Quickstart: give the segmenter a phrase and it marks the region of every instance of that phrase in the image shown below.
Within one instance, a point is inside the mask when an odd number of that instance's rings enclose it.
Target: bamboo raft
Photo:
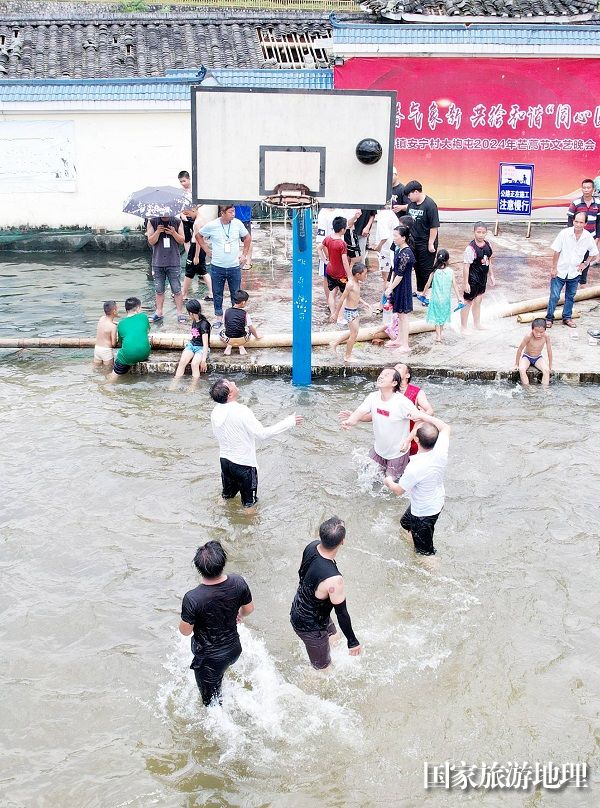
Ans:
[[[0,348],[93,348],[96,340],[92,337],[56,337],[34,338],[0,338]],[[495,312],[496,316],[504,318],[544,311],[539,316],[543,316],[549,299],[545,296],[510,304]],[[189,340],[189,334],[149,334],[152,350],[181,350]],[[292,335],[288,333],[264,335],[260,340],[252,339],[248,342],[241,342],[252,348],[290,348],[292,344]],[[375,339],[386,340],[388,336],[381,325],[359,328],[357,342],[366,342]],[[337,331],[312,332],[311,343],[313,347],[326,346],[341,334]],[[600,297],[600,284],[575,293],[575,301],[584,301]],[[410,323],[409,334],[416,334],[434,331],[433,325],[423,321]],[[226,346],[215,333],[210,335],[210,349],[224,349]],[[560,296],[559,303],[564,303],[564,296]],[[524,319],[519,322],[529,322]],[[230,344],[234,345],[233,339]]]

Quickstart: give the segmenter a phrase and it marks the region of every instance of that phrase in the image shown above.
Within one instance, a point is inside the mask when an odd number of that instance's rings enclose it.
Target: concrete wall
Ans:
[[[177,173],[183,169],[191,170],[191,118],[189,112],[176,110],[158,110],[153,112],[108,112],[91,113],[75,111],[62,113],[52,112],[26,115],[4,114],[2,120],[27,121],[73,121],[75,129],[75,163],[76,173],[75,190],[71,192],[42,192],[27,181],[27,166],[14,166],[13,170],[23,178],[20,190],[10,193],[0,193],[0,227],[90,227],[117,230],[125,227],[136,228],[143,222],[139,218],[121,212],[124,200],[133,191],[152,184],[178,186]]]

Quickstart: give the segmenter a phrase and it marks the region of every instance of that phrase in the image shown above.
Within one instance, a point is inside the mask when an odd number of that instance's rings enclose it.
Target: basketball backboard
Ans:
[[[211,204],[227,201],[251,204],[273,193],[278,183],[297,183],[307,186],[321,207],[337,207],[374,209],[383,207],[391,196],[396,99],[394,91],[306,91],[242,88],[192,87],[192,138],[193,194],[195,202]],[[357,146],[365,141],[371,141],[359,150],[364,162],[357,157]]]

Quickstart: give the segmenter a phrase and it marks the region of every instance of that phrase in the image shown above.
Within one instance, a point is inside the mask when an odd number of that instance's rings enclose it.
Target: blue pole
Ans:
[[[292,218],[293,243],[292,264],[292,291],[293,313],[292,346],[292,384],[297,385],[309,385],[311,381],[311,331],[312,309],[312,215],[311,208],[293,211]]]

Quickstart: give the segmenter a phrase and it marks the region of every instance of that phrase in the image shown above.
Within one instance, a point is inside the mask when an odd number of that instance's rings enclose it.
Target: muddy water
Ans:
[[[196,391],[168,389],[169,379],[130,380],[108,389],[83,357],[49,354],[9,354],[0,362],[2,501],[0,620],[2,639],[2,805],[21,808],[85,808],[228,806],[290,808],[476,804],[538,807],[598,805],[597,788],[526,795],[515,792],[462,793],[423,790],[423,761],[586,761],[593,769],[599,767],[597,714],[600,656],[598,621],[598,429],[600,390],[556,385],[547,394],[535,387],[528,396],[513,387],[425,382],[437,411],[454,425],[447,482],[448,501],[437,527],[440,568],[435,574],[420,567],[397,531],[403,503],[386,492],[363,465],[371,438],[369,425],[341,433],[334,414],[359,402],[373,384],[359,378],[321,382],[306,390],[293,389],[283,380],[239,378],[244,400],[265,423],[296,410],[306,416],[306,426],[275,438],[260,451],[260,512],[246,521],[235,506],[220,502],[217,453],[210,431],[206,379]],[[205,711],[199,702],[189,666],[189,643],[176,633],[181,595],[197,582],[190,562],[197,545],[212,537],[228,547],[231,569],[248,577],[257,610],[242,629],[243,656],[225,680],[225,708]],[[348,538],[338,560],[347,581],[350,612],[366,652],[356,660],[336,650],[334,675],[322,679],[313,674],[287,621],[300,554],[322,520],[335,512],[347,520]]]

